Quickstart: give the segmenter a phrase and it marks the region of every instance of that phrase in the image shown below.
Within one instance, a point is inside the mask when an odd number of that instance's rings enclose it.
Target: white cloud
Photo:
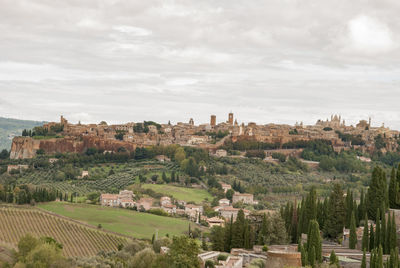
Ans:
[[[357,51],[369,54],[375,54],[387,52],[393,50],[396,46],[395,42],[393,38],[393,34],[389,27],[375,18],[370,17],[363,15],[361,15],[349,21],[348,26],[348,35],[351,48]]]

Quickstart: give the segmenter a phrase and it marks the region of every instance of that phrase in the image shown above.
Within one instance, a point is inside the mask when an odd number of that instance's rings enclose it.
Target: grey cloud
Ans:
[[[400,37],[400,3],[394,0],[318,1],[307,0],[267,1],[258,0],[250,1],[211,0],[199,1],[173,0],[125,1],[102,1],[0,0],[0,93],[9,106],[0,101],[0,113],[4,115],[41,120],[56,120],[61,113],[73,120],[118,122],[144,120],[169,121],[185,121],[192,117],[198,122],[208,122],[210,113],[216,114],[221,121],[225,119],[225,114],[232,110],[243,121],[294,123],[300,121],[310,124],[333,113],[340,113],[351,124],[361,117],[374,116],[374,122],[400,128],[397,100],[399,96],[400,51],[397,45]]]

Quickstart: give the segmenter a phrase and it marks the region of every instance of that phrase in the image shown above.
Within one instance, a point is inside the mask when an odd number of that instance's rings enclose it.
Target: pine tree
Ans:
[[[366,251],[364,248],[363,253],[363,255],[361,264],[361,268],[367,268],[366,263]]]
[[[368,219],[366,214],[365,213],[364,226],[362,241],[362,249],[368,251],[369,249],[369,236],[368,223]]]
[[[357,241],[356,226],[354,213],[352,213],[350,224],[350,231],[349,244],[349,248],[351,249],[355,249],[356,247]]]

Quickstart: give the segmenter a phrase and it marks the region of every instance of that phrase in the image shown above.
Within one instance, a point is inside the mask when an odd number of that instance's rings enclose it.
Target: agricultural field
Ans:
[[[38,237],[45,236],[51,236],[63,245],[63,252],[66,257],[80,256],[91,256],[95,255],[100,251],[115,251],[120,244],[126,245],[128,241],[126,237],[117,235],[83,225],[33,208],[2,207],[0,210],[0,241],[7,243],[16,245],[21,237],[28,233]]]
[[[178,168],[172,163],[168,163],[166,164],[155,161],[135,161],[122,164],[107,164],[87,166],[78,169],[80,174],[82,170],[88,170],[90,175],[89,179],[59,180],[55,179],[58,172],[56,168],[52,168],[45,170],[39,170],[32,172],[27,172],[20,175],[17,180],[19,184],[31,184],[42,187],[51,187],[64,193],[77,193],[82,196],[90,192],[104,192],[115,193],[134,183],[138,183],[138,175],[141,174],[149,177],[154,174],[162,174],[163,170],[168,175],[172,170],[176,170]],[[113,172],[110,174],[111,169]]]
[[[142,188],[155,190],[153,191],[167,195],[172,195],[174,198],[179,200],[183,200],[187,202],[192,201],[198,204],[202,203],[205,200],[211,201],[213,198],[211,194],[205,190],[203,189],[188,188],[169,185],[159,184],[143,184]]]
[[[181,234],[188,229],[189,221],[177,218],[159,216],[152,214],[139,212],[126,209],[105,207],[96,205],[80,204],[61,202],[51,202],[37,205],[41,208],[63,216],[65,216],[95,226],[101,224],[103,229],[123,234],[142,239],[151,239],[152,235],[158,231],[159,236],[172,235],[177,235]]]

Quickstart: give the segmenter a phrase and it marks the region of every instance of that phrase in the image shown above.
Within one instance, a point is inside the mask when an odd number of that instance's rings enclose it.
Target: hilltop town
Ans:
[[[332,115],[329,120],[318,120],[315,125],[306,126],[301,123],[297,123],[293,126],[281,124],[258,125],[251,122],[246,125],[237,121],[234,117],[233,113],[229,113],[228,120],[218,123],[215,115],[211,115],[209,123],[196,125],[193,119],[186,123],[179,122],[175,125],[169,124],[159,124],[152,121],[145,121],[141,123],[129,123],[118,125],[108,125],[104,121],[98,124],[72,124],[62,116],[59,122],[46,123],[41,127],[36,127],[30,132],[24,132],[22,137],[15,137],[12,143],[10,155],[11,159],[33,158],[37,151],[48,154],[71,152],[72,153],[83,153],[89,148],[96,148],[105,152],[133,151],[138,147],[145,147],[157,145],[169,145],[174,144],[202,148],[214,153],[227,142],[233,142],[246,140],[264,143],[267,149],[283,149],[288,144],[304,141],[317,140],[326,140],[330,142],[337,153],[343,150],[355,149],[370,153],[378,149],[384,153],[388,151],[396,151],[399,146],[398,140],[399,136],[399,131],[389,129],[383,125],[375,128],[371,124],[371,120],[360,120],[356,126],[347,126],[344,119],[337,115]]]

